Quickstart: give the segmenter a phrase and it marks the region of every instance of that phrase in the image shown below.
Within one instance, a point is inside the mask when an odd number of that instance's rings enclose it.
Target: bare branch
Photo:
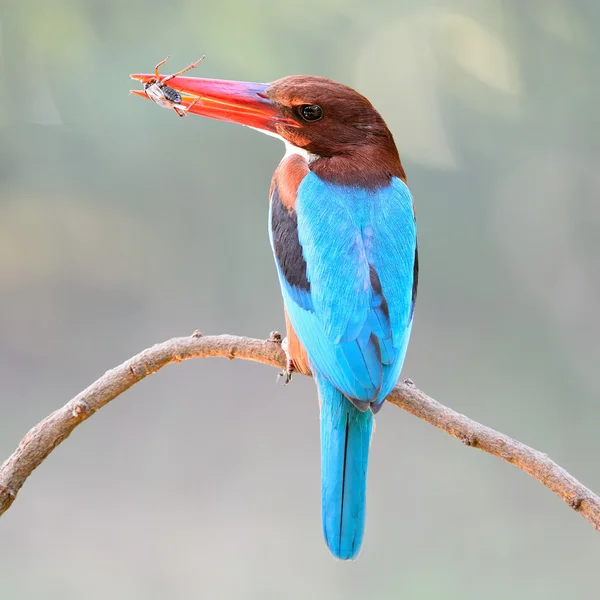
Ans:
[[[282,368],[286,366],[286,358],[280,344],[281,338],[273,333],[269,341],[227,335],[203,337],[198,331],[190,337],[175,338],[147,349],[105,374],[61,408],[55,411],[28,432],[15,451],[0,467],[0,516],[10,507],[20,489],[31,474],[60,443],[64,441],[77,426],[136,383],[167,365],[187,359],[209,357],[241,358]],[[593,525],[596,530],[600,530],[600,498],[547,456],[532,448],[450,409],[429,397],[408,380],[396,387],[386,400],[453,436],[466,445],[482,450],[518,467],[545,485]]]

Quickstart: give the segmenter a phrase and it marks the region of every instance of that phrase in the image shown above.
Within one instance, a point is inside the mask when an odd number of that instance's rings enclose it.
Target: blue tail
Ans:
[[[322,515],[324,536],[328,546],[333,555],[342,560],[355,559],[358,555],[362,544],[365,520],[366,480],[369,449],[373,420],[371,411],[361,412],[331,384],[323,378],[318,378],[317,382],[321,401],[321,453],[322,475]]]

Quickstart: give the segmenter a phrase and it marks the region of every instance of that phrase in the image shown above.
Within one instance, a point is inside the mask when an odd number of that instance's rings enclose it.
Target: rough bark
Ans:
[[[172,339],[145,350],[106,373],[62,407],[52,413],[29,431],[12,454],[0,467],[0,517],[8,510],[28,477],[75,428],[136,383],[169,364],[193,358],[218,357],[246,359],[285,369],[286,357],[281,348],[281,337],[274,332],[268,341],[227,335],[205,336],[196,331],[192,336]],[[600,530],[600,498],[545,454],[454,411],[431,398],[417,388],[410,380],[398,384],[388,397],[387,401],[444,431],[468,446],[482,450],[520,468],[546,486],[593,525],[596,530]]]

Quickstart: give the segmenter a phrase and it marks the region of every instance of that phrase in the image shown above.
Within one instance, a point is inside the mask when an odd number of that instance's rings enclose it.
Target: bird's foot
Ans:
[[[287,337],[281,341],[282,348],[286,355],[286,367],[283,371],[278,374],[278,382],[280,377],[284,378],[283,384],[284,386],[290,383],[292,379],[292,375],[295,370],[295,365],[293,360],[289,354],[288,351],[289,346]]]
[[[282,370],[278,375],[278,382],[280,377],[284,377],[283,384],[284,386],[288,384],[292,381],[292,375],[295,370],[295,366],[292,359],[287,359],[286,369]]]

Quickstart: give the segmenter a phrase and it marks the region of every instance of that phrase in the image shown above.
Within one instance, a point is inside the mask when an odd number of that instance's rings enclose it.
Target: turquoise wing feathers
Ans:
[[[396,383],[405,357],[412,321],[418,271],[415,221],[411,196],[407,186],[399,178],[393,178],[388,186],[371,190],[325,182],[313,173],[308,173],[298,188],[294,211],[282,206],[275,187],[271,204],[271,237],[284,301],[292,324],[309,357],[313,369],[355,403],[372,403],[375,410]]]

